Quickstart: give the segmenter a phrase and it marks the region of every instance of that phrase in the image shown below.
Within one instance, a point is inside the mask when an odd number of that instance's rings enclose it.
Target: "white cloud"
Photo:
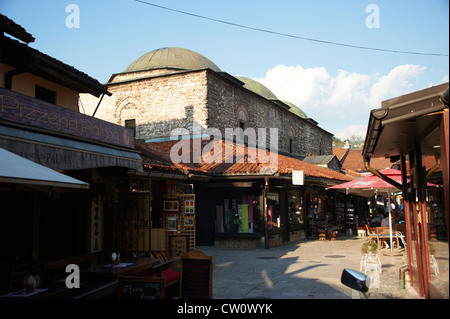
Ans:
[[[426,68],[422,66],[406,64],[395,67],[388,74],[369,74],[351,73],[345,70],[338,70],[337,76],[331,76],[324,67],[306,68],[299,66],[289,66],[279,65],[268,71],[264,78],[255,79],[266,86],[281,100],[285,100],[293,103],[299,107],[309,116],[318,122],[320,126],[342,139],[357,135],[365,136],[370,110],[381,107],[381,101],[397,96],[412,92],[414,88],[414,81],[421,76]]]
[[[359,124],[355,124],[357,125],[351,125],[347,127],[343,128],[339,128],[333,131],[333,134],[340,139],[344,141],[345,140],[350,138],[353,136],[361,136],[365,137],[367,129],[367,125]]]
[[[295,104],[296,105],[307,105],[311,104],[315,105],[315,101],[317,102],[321,100],[321,96],[324,94],[323,90],[331,78],[324,67],[304,69],[300,66],[289,66],[279,65],[266,72],[266,78],[254,79],[267,86],[280,100],[285,100]]]
[[[370,89],[370,103],[379,105],[382,100],[383,100],[397,96],[413,91],[413,85],[411,82],[412,79],[417,78],[423,73],[426,67],[424,67],[417,65],[409,65],[402,65],[398,66],[393,69],[386,75],[382,76],[374,83]]]

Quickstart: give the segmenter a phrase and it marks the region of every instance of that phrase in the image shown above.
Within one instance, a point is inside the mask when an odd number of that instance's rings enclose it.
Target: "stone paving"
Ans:
[[[369,240],[367,238],[351,237],[340,237],[335,241],[303,240],[268,249],[234,249],[216,248],[208,246],[196,247],[200,250],[213,257],[213,299],[365,299],[362,294],[343,285],[340,280],[344,267],[360,271],[361,249],[362,243]],[[382,265],[382,272],[379,276],[379,288],[371,288],[368,293],[369,299],[414,299],[419,297],[407,283],[405,289],[400,289],[399,276],[399,268],[405,264],[405,256],[385,256],[390,252],[387,248],[378,251]]]

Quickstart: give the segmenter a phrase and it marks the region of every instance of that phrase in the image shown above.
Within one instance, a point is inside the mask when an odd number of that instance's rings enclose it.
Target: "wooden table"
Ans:
[[[156,263],[160,261],[155,258],[137,257],[139,258],[135,258],[127,260],[121,260],[120,264],[112,266],[111,264],[103,264],[93,267],[82,269],[80,276],[84,276],[95,279],[104,280],[117,280],[121,276],[128,276],[138,274],[147,270],[151,268]]]

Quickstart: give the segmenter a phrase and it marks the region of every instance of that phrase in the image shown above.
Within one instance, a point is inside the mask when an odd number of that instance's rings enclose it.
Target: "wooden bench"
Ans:
[[[150,276],[157,278],[165,278],[165,285],[166,291],[169,287],[171,293],[170,295],[178,296],[179,291],[179,285],[181,273],[177,268],[179,268],[181,264],[181,260],[180,257],[176,258],[172,258],[168,252],[164,251],[153,251],[152,254],[161,261],[160,263],[153,265]]]

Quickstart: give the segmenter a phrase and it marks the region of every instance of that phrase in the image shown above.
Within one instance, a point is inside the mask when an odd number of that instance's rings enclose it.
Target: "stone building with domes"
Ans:
[[[216,245],[220,247],[254,248],[263,243],[265,247],[271,247],[288,241],[306,237],[307,233],[314,234],[319,216],[325,221],[325,214],[334,211],[334,197],[325,194],[325,188],[349,179],[344,175],[330,169],[307,163],[301,160],[310,155],[332,155],[332,134],[323,129],[296,106],[280,99],[261,83],[244,76],[233,76],[223,71],[209,59],[191,50],[171,47],[151,51],[134,60],[124,71],[112,74],[105,86],[112,95],[94,98],[82,94],[81,101],[86,113],[110,122],[134,129],[136,140],[135,145],[143,158],[144,170],[143,174],[128,172],[129,176],[144,180],[151,179],[151,209],[151,230],[161,228],[167,244],[176,233],[188,237],[190,245]],[[228,139],[225,131],[238,129],[253,129],[258,135],[260,129],[266,129],[266,141],[257,136],[258,147],[268,147],[270,156],[270,165],[265,166],[258,149],[258,160],[249,154],[254,148],[249,138],[247,147],[238,142],[230,144],[216,138],[217,128],[224,139]],[[175,160],[171,151],[183,149],[185,144],[187,149],[201,150],[202,156],[201,161],[196,161],[195,150],[189,154],[189,163]],[[203,156],[211,145],[217,145],[218,161],[208,162]],[[304,172],[304,181],[293,186],[292,175],[293,170]],[[195,201],[195,213],[186,212],[186,201]],[[175,201],[182,208],[175,213],[165,203]],[[171,136],[175,129],[183,129],[183,141],[178,141],[179,135]],[[211,142],[205,136],[212,128],[216,129]],[[277,139],[272,138],[273,127],[278,129]],[[245,154],[243,161],[238,160],[238,153]],[[236,227],[236,215],[243,223]],[[226,156],[230,148],[234,156]],[[276,141],[276,150],[271,147]],[[273,154],[277,160],[272,163]]]
[[[193,127],[210,128],[218,128],[224,136],[225,128],[267,128],[278,128],[278,151],[299,156],[332,154],[332,134],[319,127],[313,119],[307,117],[305,113],[291,103],[279,100],[267,87],[252,79],[240,76],[233,76],[223,71],[213,62],[199,53],[187,49],[171,47],[158,49],[147,53],[136,59],[122,72],[113,74],[105,85],[112,95],[96,98],[86,95],[81,95],[81,102],[86,113],[110,122],[134,129],[136,139],[143,141],[159,141],[168,140],[172,131],[177,128],[187,129],[192,136],[198,132],[193,132]]]

